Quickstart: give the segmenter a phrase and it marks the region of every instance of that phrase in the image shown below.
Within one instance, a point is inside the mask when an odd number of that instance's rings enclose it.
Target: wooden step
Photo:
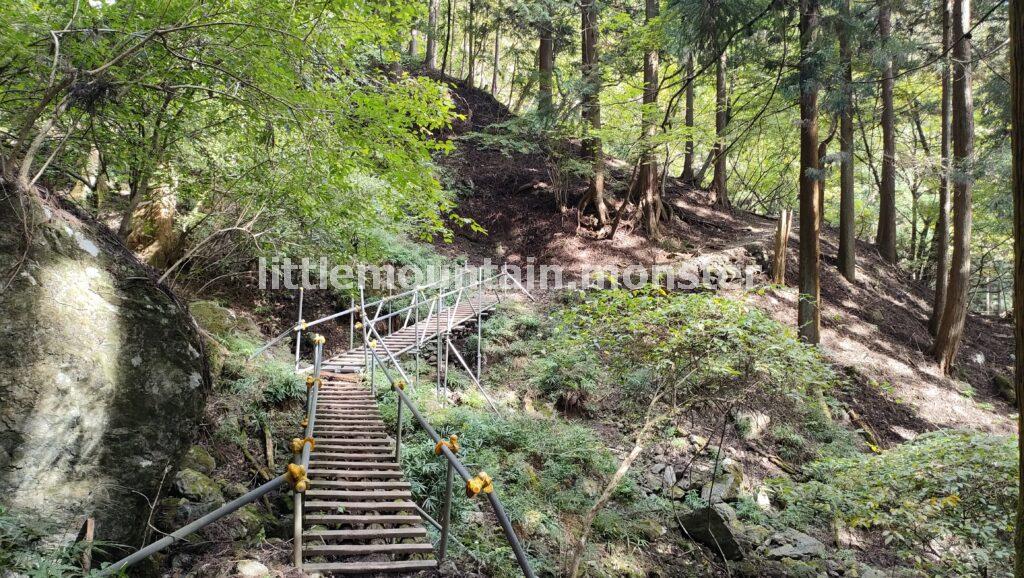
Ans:
[[[353,489],[411,489],[411,484],[406,481],[355,481],[333,480],[317,480],[315,479],[311,481],[313,487],[323,487]]]
[[[391,461],[367,461],[369,460],[355,461],[351,460],[341,461],[320,460],[314,459],[311,471],[316,470],[323,471],[330,474],[340,470],[351,469],[393,469],[400,470],[400,465]]]
[[[419,515],[399,514],[376,515],[368,514],[324,514],[312,513],[303,516],[303,521],[311,525],[362,525],[373,524],[408,525],[421,524],[422,520]]]
[[[362,500],[392,500],[404,498],[411,498],[411,493],[407,490],[390,490],[360,489],[351,490],[341,489],[320,489],[312,488],[305,492],[305,496],[316,498],[340,498]]]
[[[314,469],[309,471],[317,475],[321,475],[337,477],[358,478],[402,478],[403,475],[400,469],[390,470],[370,470],[372,469],[360,470],[351,467],[343,470],[328,470]],[[367,464],[370,465],[378,465],[376,464]]]
[[[307,572],[319,572],[339,574],[370,575],[384,573],[412,573],[434,569],[437,565],[435,560],[380,561],[341,562],[319,563],[303,563],[303,570]]]
[[[324,500],[308,500],[303,503],[304,507],[308,509],[318,509],[339,510],[347,512],[354,511],[415,511],[415,504],[410,501],[377,502],[371,501],[346,501]]]
[[[335,461],[365,461],[370,460],[387,461],[394,456],[394,451],[380,451],[378,452],[365,452],[361,453],[351,452],[323,452],[313,455],[312,460],[315,463],[321,463]]]
[[[307,531],[303,533],[304,539],[321,539],[327,541],[332,541],[388,539],[413,538],[428,536],[425,528],[421,526],[408,527],[373,529],[316,530]]]
[[[303,555],[308,556],[351,556],[377,554],[424,554],[433,552],[433,546],[430,542],[415,543],[377,544],[303,544]]]

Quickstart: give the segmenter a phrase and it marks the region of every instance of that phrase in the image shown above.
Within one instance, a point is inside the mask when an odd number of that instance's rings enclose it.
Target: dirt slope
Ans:
[[[858,280],[849,284],[836,270],[837,230],[826,225],[822,239],[823,350],[853,377],[851,390],[844,394],[848,403],[864,417],[885,445],[909,439],[921,432],[941,428],[964,428],[1005,433],[1014,431],[1011,406],[997,393],[995,375],[1012,375],[1012,326],[1003,320],[970,314],[966,337],[958,358],[956,379],[944,378],[928,355],[931,339],[927,327],[932,292],[880,259],[870,243],[858,244]],[[690,189],[670,179],[667,196],[678,212],[664,228],[664,238],[655,244],[627,224],[610,240],[597,239],[586,228],[579,230],[576,211],[558,212],[551,190],[542,185],[552,180],[542,155],[509,155],[483,148],[459,137],[511,118],[511,113],[486,92],[449,79],[459,112],[467,117],[452,128],[457,150],[441,160],[469,193],[460,198],[459,214],[473,218],[487,230],[486,235],[459,229],[452,245],[437,245],[443,253],[468,255],[473,262],[486,258],[522,264],[532,257],[537,264],[559,264],[571,272],[589,264],[617,265],[680,262],[721,254],[726,261],[754,261],[757,253],[771,250],[776,220],[737,210],[725,212],[712,205],[708,192]],[[797,232],[790,239],[785,289],[742,296],[792,327],[796,322]],[[609,192],[622,197],[630,175],[628,169],[610,164]],[[567,187],[570,206],[580,197],[586,184],[580,181]]]

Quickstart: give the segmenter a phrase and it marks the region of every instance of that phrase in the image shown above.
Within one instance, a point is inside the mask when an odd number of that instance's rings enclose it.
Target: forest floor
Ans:
[[[941,428],[961,428],[994,433],[1014,432],[1013,408],[998,383],[1012,374],[1012,326],[1009,320],[970,313],[953,377],[943,376],[929,354],[932,339],[927,327],[933,292],[903,271],[884,262],[870,243],[857,242],[857,282],[849,282],[836,270],[838,237],[836,228],[826,225],[822,232],[822,351],[852,378],[853,387],[843,400],[859,413],[885,446],[912,439],[921,433]],[[777,220],[740,210],[723,210],[715,205],[713,195],[668,178],[666,197],[676,211],[670,221],[663,224],[662,238],[655,243],[625,220],[613,239],[598,239],[591,228],[580,227],[576,208],[560,212],[551,189],[548,164],[542,155],[510,153],[481,147],[464,136],[513,117],[510,111],[486,92],[448,78],[459,113],[466,117],[455,124],[451,135],[457,149],[442,160],[461,190],[459,216],[472,218],[486,230],[485,234],[457,228],[453,244],[437,243],[438,251],[451,255],[466,255],[472,263],[488,259],[515,264],[561,265],[569,276],[589,267],[715,262],[753,263],[772,250]],[[746,293],[742,297],[792,328],[796,325],[798,230],[789,239],[786,286]],[[610,199],[623,196],[631,172],[612,159],[606,184]],[[573,207],[587,185],[583,181],[567,184],[568,207]]]

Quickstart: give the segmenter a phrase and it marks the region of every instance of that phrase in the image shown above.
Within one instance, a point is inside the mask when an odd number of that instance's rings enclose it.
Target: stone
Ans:
[[[732,417],[737,431],[741,438],[748,441],[759,439],[767,430],[772,419],[765,413],[753,410],[739,410],[732,413]]]
[[[667,531],[666,527],[657,520],[650,518],[645,518],[636,522],[636,528],[649,542],[653,542],[665,534]]]
[[[676,482],[676,475],[673,466],[669,465],[662,471],[664,484],[667,486],[674,486]]]
[[[764,511],[769,511],[771,508],[771,501],[768,492],[767,488],[764,486],[760,486],[758,490],[755,501],[757,506]]]
[[[223,306],[214,301],[201,300],[189,303],[188,308],[198,324],[205,330],[215,335],[224,336],[234,333],[246,333],[252,335],[260,335],[260,330],[254,321],[243,315],[239,315],[231,309]]]
[[[222,489],[223,494],[226,499],[231,500],[238,498],[247,493],[250,489],[244,484],[236,482],[223,484]]]
[[[790,528],[772,535],[765,547],[765,556],[772,559],[792,558],[796,560],[810,558],[820,558],[826,556],[826,548],[824,544],[811,536],[797,530]]]
[[[259,508],[251,503],[237,510],[203,531],[203,534],[214,540],[225,534],[230,541],[243,541],[249,543],[255,543],[264,536],[264,518],[260,513]]]
[[[235,569],[236,575],[241,578],[263,578],[270,575],[270,571],[265,565],[258,561],[254,560],[242,560],[237,563]]]
[[[668,465],[664,463],[656,463],[650,468],[650,472],[656,475],[661,474],[665,470]]]
[[[157,495],[162,482],[170,478],[198,429],[210,384],[202,338],[187,309],[164,287],[158,285],[151,269],[141,264],[105,226],[54,195],[44,202],[37,194],[10,188],[6,208],[0,210],[0,270],[14,272],[0,302],[0,435],[0,507],[32,524],[39,531],[78,529],[83,515],[96,518],[96,540],[135,548],[146,535],[150,507],[146,498]],[[26,222],[33,232],[27,245],[24,233]]]
[[[175,492],[179,495],[191,501],[201,503],[214,503],[219,505],[224,503],[224,497],[217,483],[201,472],[187,468],[179,471],[175,477],[172,485]]]
[[[182,461],[180,467],[194,470],[207,475],[212,475],[216,467],[216,461],[202,446],[192,445],[189,449]]]
[[[997,391],[1003,398],[1012,403],[1016,403],[1016,390],[1012,379],[1004,374],[996,372],[993,376],[992,381]]]
[[[703,485],[701,489],[701,496],[706,502],[713,503],[723,501],[730,501],[738,499],[744,477],[742,466],[739,462],[730,458],[724,458],[721,463],[722,473]]]
[[[733,508],[723,503],[717,503],[709,506],[701,507],[680,518],[680,527],[684,534],[693,540],[709,546],[714,552],[720,552],[728,560],[740,560],[744,558],[745,554],[737,539],[735,529],[738,525],[736,514]]]

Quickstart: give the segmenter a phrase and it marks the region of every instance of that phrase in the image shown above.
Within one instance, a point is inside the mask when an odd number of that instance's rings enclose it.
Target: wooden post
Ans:
[[[294,496],[293,537],[293,564],[296,568],[301,569],[303,560],[302,551],[302,535],[303,527],[302,516],[303,502],[301,493],[295,491]]]
[[[780,213],[777,224],[775,242],[772,274],[774,283],[778,285],[785,285],[786,254],[790,232],[792,212],[787,209],[783,209]]]
[[[92,545],[94,540],[95,528],[95,522],[94,518],[90,517],[85,520],[77,541],[84,544],[81,556],[81,561],[83,574],[88,574],[91,569],[92,557]]]

